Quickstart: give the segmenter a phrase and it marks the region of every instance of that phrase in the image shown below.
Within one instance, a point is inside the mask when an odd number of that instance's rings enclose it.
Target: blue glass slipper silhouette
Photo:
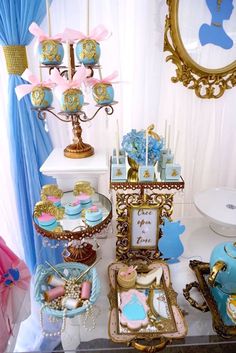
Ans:
[[[210,25],[204,24],[200,27],[199,34],[199,38],[202,46],[208,44],[213,44],[220,47],[224,49],[230,49],[233,45],[233,41],[228,35],[225,31],[223,27],[223,20],[229,20],[232,14],[234,8],[233,4],[233,0],[206,0],[206,3],[210,12],[212,16],[212,20]]]
[[[146,316],[146,312],[144,308],[142,303],[139,300],[136,295],[132,295],[131,299],[124,307],[122,311],[124,316],[129,320],[132,321],[137,321],[144,320]]]
[[[158,243],[158,248],[161,252],[162,254],[161,258],[166,259],[169,264],[179,262],[178,257],[183,253],[184,249],[183,245],[181,241],[180,236],[184,231],[185,230],[185,226],[179,223],[181,222],[179,221],[176,222],[170,221],[166,218],[163,218],[164,222],[165,223],[159,227],[162,229],[163,234],[161,238]]]

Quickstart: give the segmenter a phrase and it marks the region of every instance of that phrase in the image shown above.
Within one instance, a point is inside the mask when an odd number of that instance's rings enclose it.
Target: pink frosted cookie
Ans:
[[[56,222],[56,218],[50,214],[48,213],[42,213],[42,215],[38,217],[39,226],[40,225],[45,226],[49,226],[55,223]]]
[[[60,205],[61,207],[61,198],[55,196],[49,195],[48,197],[47,195],[47,199],[52,202],[53,202],[54,205],[59,207]]]
[[[121,303],[119,307],[121,311],[120,318],[120,323],[125,326],[126,326],[131,330],[138,330],[143,327],[147,326],[149,321],[147,315],[149,308],[146,302],[147,298],[144,293],[142,293],[135,289],[130,289],[129,291],[121,293]]]

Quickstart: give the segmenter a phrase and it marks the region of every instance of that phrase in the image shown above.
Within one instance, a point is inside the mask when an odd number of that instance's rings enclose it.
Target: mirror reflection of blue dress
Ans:
[[[230,49],[233,45],[233,41],[228,35],[225,31],[223,27],[223,20],[229,20],[232,14],[234,8],[233,4],[233,0],[206,0],[206,3],[210,11],[212,16],[212,20],[210,25],[204,24],[200,27],[199,34],[199,38],[202,46],[210,43],[223,48],[224,49]]]

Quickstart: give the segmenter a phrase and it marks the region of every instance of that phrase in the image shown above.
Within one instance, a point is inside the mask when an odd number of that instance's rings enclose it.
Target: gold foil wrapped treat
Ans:
[[[88,195],[93,195],[94,193],[94,189],[91,185],[90,182],[86,181],[79,181],[75,184],[73,192],[76,197],[82,193],[84,193]]]
[[[48,200],[47,197],[50,196],[54,196],[60,198],[63,196],[63,191],[60,189],[59,189],[57,185],[53,184],[47,184],[42,187],[41,194],[41,200],[44,201]]]

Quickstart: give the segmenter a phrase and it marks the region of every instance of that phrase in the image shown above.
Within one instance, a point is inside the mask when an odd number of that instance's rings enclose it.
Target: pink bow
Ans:
[[[55,68],[52,71],[50,77],[51,81],[53,81],[57,86],[57,90],[61,93],[62,93],[68,89],[73,88],[80,88],[81,84],[86,80],[86,69],[83,65],[79,67],[79,68],[73,77],[74,78],[70,81],[60,75],[59,71]]]
[[[62,35],[62,37],[64,41],[68,41],[68,40],[73,42],[77,40],[79,41],[83,39],[92,39],[98,42],[105,40],[108,38],[109,34],[108,30],[102,25],[99,25],[93,29],[90,33],[89,35],[85,35],[85,34],[79,31],[68,28],[65,29]]]
[[[120,275],[123,276],[127,277],[129,275],[136,270],[137,266],[133,267],[135,266],[131,266],[129,267],[124,271],[121,272]]]
[[[61,41],[62,37],[62,33],[61,35],[60,33],[53,36],[48,36],[44,31],[34,22],[33,21],[29,27],[29,32],[31,33],[38,38],[38,41],[41,42],[45,40],[50,40],[48,39],[54,40]]]
[[[31,83],[32,84],[28,84],[18,85],[15,89],[15,90],[18,100],[22,99],[25,95],[30,93],[33,89],[34,87],[39,86],[50,88],[52,88],[56,85],[54,83],[49,80],[41,82],[40,81],[35,75],[33,75],[29,69],[26,69],[21,76],[23,79]]]
[[[118,75],[118,71],[114,71],[112,74],[100,80],[95,78],[90,78],[87,80],[88,84],[88,85],[93,86],[98,83],[100,83],[111,84],[112,82]],[[117,82],[113,82],[114,83],[119,83]]]

